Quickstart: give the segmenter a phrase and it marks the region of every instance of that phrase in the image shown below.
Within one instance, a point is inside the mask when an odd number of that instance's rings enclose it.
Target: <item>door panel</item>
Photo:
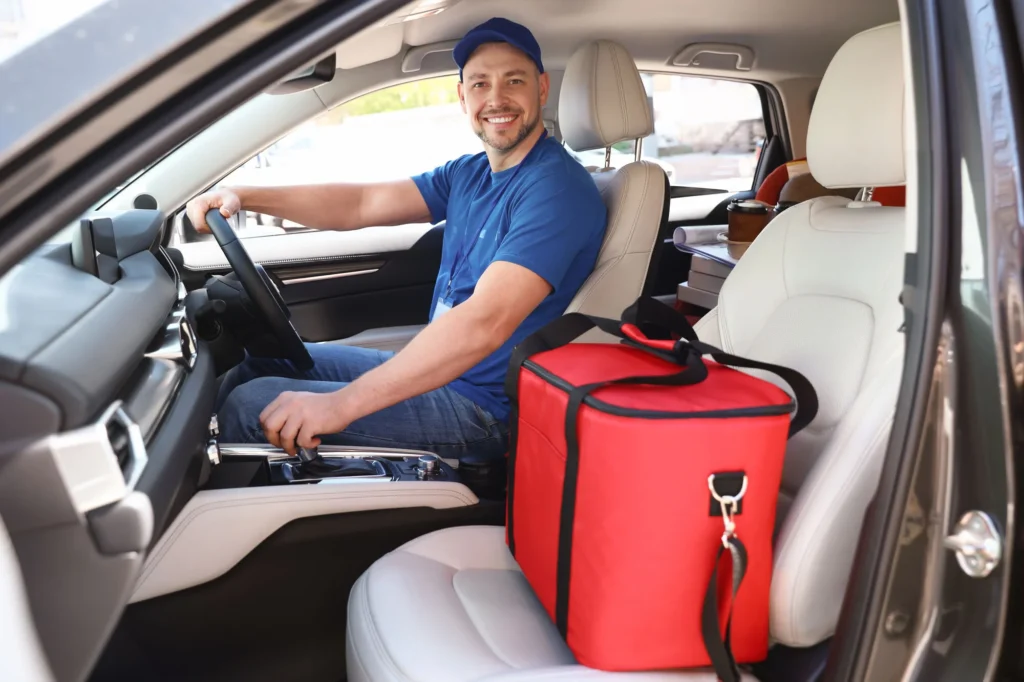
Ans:
[[[344,264],[360,273],[326,279],[314,279],[287,284],[281,292],[292,314],[292,320],[301,336],[308,341],[323,341],[344,338],[371,328],[426,324],[440,261],[444,224],[429,229],[409,250],[367,256]],[[271,272],[283,279],[288,277],[287,268],[271,268]]]
[[[426,324],[435,282],[440,265],[444,223],[436,225],[415,225],[369,228],[345,233],[313,231],[245,238],[243,242],[254,262],[261,264],[280,281],[282,295],[290,310],[293,323],[304,340],[314,342],[342,339],[371,328]],[[211,240],[177,245],[182,256],[177,260],[185,281],[197,284],[211,275],[227,274],[230,270],[218,245]]]
[[[252,260],[268,267],[305,264],[328,260],[339,260],[376,253],[388,253],[406,251],[414,247],[421,237],[432,228],[428,223],[384,227],[372,227],[344,232],[308,230],[285,232],[260,236],[252,236],[253,228],[247,227],[236,230]],[[221,272],[229,270],[227,260],[211,235],[203,234],[200,241],[172,244],[181,252],[185,268],[191,270]]]

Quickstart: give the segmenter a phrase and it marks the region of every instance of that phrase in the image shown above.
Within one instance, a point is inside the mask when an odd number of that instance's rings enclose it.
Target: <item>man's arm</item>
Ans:
[[[397,181],[367,184],[344,183],[271,187],[250,187],[224,188],[198,196],[187,204],[187,214],[198,231],[207,231],[205,215],[211,208],[219,208],[227,218],[241,209],[272,215],[312,228],[323,230],[349,230],[368,227],[430,222],[431,213],[424,198],[412,178]]]
[[[482,275],[471,297],[431,323],[390,360],[362,376],[340,392],[339,400],[355,413],[353,421],[414,396],[422,394],[450,383],[498,349],[551,291],[549,283],[525,267],[511,263],[498,261],[491,264]]]
[[[551,291],[551,285],[543,278],[521,265],[497,260],[487,268],[478,282],[471,297],[431,323],[392,358],[335,393],[315,396],[310,401],[295,393],[283,393],[261,413],[260,420],[269,442],[293,453],[295,446],[311,447],[318,444],[317,434],[339,432],[356,420],[407,399],[444,386],[464,373],[500,347]]]
[[[324,230],[350,230],[366,227],[396,225],[430,221],[430,212],[424,199],[413,180],[405,179],[396,181],[367,184],[329,184],[263,188],[259,187],[242,187],[236,189],[244,209],[288,219],[307,227]]]

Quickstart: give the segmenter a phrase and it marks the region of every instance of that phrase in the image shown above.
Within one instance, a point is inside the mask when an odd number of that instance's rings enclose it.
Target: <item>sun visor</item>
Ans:
[[[389,16],[381,22],[385,25],[413,21],[436,15],[459,3],[462,0],[415,0]]]
[[[402,23],[380,26],[375,26],[362,31],[340,44],[336,52],[338,69],[351,69],[388,59],[398,54],[402,50],[404,31]]]

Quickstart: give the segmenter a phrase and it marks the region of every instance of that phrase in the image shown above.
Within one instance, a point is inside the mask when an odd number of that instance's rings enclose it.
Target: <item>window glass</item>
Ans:
[[[457,94],[457,76],[452,75],[401,84],[369,93],[335,108],[298,127],[222,179],[218,185],[274,186],[334,182],[370,182],[408,177],[429,170],[463,154],[480,153],[481,144],[462,113]],[[750,189],[765,133],[759,92],[752,84],[687,76],[645,73],[641,75],[654,111],[655,133],[642,141],[642,157],[660,164],[674,186],[701,187],[730,192]],[[242,237],[257,237],[306,229],[300,225],[271,216],[246,212],[244,225],[237,227]],[[617,168],[633,160],[636,144],[631,141],[613,146],[610,163]],[[585,166],[603,167],[604,150],[570,151]],[[204,240],[208,235],[185,234],[183,229],[174,242]]]
[[[654,113],[655,133],[642,141],[642,157],[661,164],[673,185],[720,189],[732,192],[750,189],[765,136],[763,113],[759,93],[753,84],[680,75],[644,73],[642,77]],[[635,145],[632,141],[613,146],[611,166],[619,167],[635,159]],[[594,150],[574,153],[585,165],[599,167],[604,165],[604,150]]]
[[[0,63],[91,11],[106,0],[0,0]]]
[[[469,125],[458,101],[457,76],[445,76],[392,86],[354,99],[303,124],[255,156],[217,184],[225,186],[240,185],[275,186],[335,182],[365,182],[393,180],[419,174],[464,154],[481,152],[481,144]],[[252,237],[303,229],[300,225],[274,217],[246,212],[246,225],[239,231],[243,236]]]

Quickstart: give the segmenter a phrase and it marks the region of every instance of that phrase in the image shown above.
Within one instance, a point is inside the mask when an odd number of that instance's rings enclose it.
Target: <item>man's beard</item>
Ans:
[[[520,126],[519,131],[514,137],[493,139],[486,132],[486,122],[481,122],[480,130],[475,133],[485,144],[498,151],[506,154],[514,149],[528,136],[533,132],[540,121],[540,114],[538,110],[538,113],[532,121],[526,121]],[[486,113],[486,117],[501,116],[502,114],[511,115],[517,114],[522,118],[522,112],[505,111],[499,112],[495,111]],[[479,118],[483,119],[484,115]]]

